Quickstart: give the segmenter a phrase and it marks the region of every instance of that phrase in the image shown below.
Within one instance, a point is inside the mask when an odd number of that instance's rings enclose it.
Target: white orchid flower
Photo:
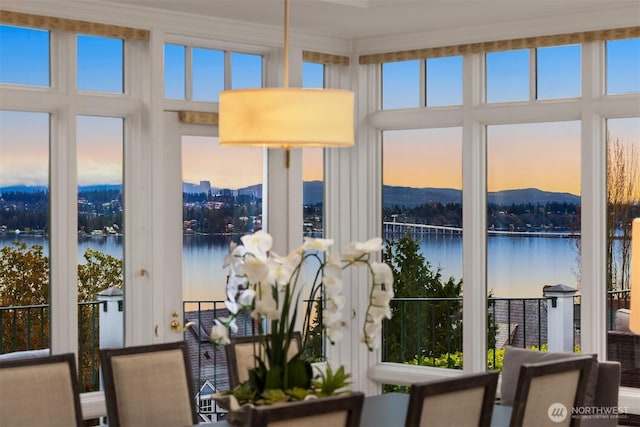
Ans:
[[[347,262],[352,263],[361,259],[365,255],[380,251],[382,248],[382,240],[380,237],[376,237],[369,240],[365,242],[354,242],[348,245],[343,253],[343,257]]]
[[[323,313],[323,322],[326,326],[330,326],[338,323],[342,323],[343,315],[341,311],[339,310],[334,310],[326,309]]]
[[[377,306],[371,305],[368,310],[368,315],[374,323],[380,323],[384,317],[389,318],[391,317],[391,312],[388,306],[387,307],[383,306]]]
[[[331,341],[329,342],[335,343],[341,341],[343,337],[343,333],[341,328],[327,328],[326,333],[327,338]]]
[[[266,280],[273,285],[277,284],[282,287],[291,281],[296,264],[290,262],[289,258],[283,258],[275,254],[272,254],[268,261],[269,271],[269,276]]]
[[[388,308],[390,301],[393,297],[393,291],[389,292],[390,291],[379,289],[381,288],[377,288],[372,291],[371,300],[371,304],[375,306],[382,307],[386,307]]]
[[[223,326],[225,326],[234,333],[238,333],[238,327],[236,323],[236,318],[235,316],[233,317],[220,317],[218,320],[223,323]]]
[[[218,319],[215,318],[213,328],[212,326],[210,337],[213,342],[221,344],[229,344],[230,342],[228,331],[227,327],[221,323]]]
[[[319,251],[323,252],[327,250],[335,241],[332,239],[313,238],[305,237],[304,239],[304,243],[301,248],[304,251]]]
[[[228,300],[225,301],[224,304],[228,311],[233,314],[237,314],[238,312],[238,304],[234,301],[228,299]]]
[[[341,277],[342,269],[341,265],[336,263],[327,263],[324,268],[323,271],[323,277],[326,279],[333,279],[337,278],[339,279]]]
[[[237,269],[241,275],[245,275],[249,283],[258,283],[268,279],[269,275],[269,267],[265,261],[258,258],[248,257],[243,264],[239,265]]]
[[[302,245],[283,257],[271,251],[273,240],[269,234],[263,231],[241,237],[242,245],[230,244],[230,254],[225,258],[225,266],[230,270],[226,288],[227,298],[225,304],[230,316],[220,320],[216,320],[211,332],[211,342],[229,343],[229,330],[235,333],[238,329],[236,319],[241,312],[250,310],[252,319],[278,321],[288,317],[291,313],[283,313],[283,307],[279,307],[277,301],[297,301],[304,286],[297,287],[298,274],[303,279],[310,274],[313,279],[321,281],[324,298],[322,323],[328,339],[333,343],[341,340],[343,336],[342,329],[346,324],[343,318],[343,311],[346,301],[343,291],[342,270],[350,265],[367,266],[371,275],[372,285],[363,327],[363,340],[371,351],[379,344],[379,336],[384,318],[391,318],[390,302],[394,295],[393,286],[393,272],[388,264],[372,261],[370,254],[382,250],[383,242],[381,238],[374,238],[364,242],[351,243],[341,257],[338,253],[326,253],[334,243],[333,239],[306,238]],[[315,282],[312,287],[314,294],[318,288]]]
[[[374,274],[374,284],[384,284],[386,288],[392,287],[394,280],[392,271],[389,265],[385,263],[377,262],[372,262],[371,267]]]
[[[241,293],[238,299],[238,304],[243,307],[250,307],[253,303],[256,293],[255,291],[251,289],[247,289]]]
[[[346,298],[340,293],[337,293],[333,294],[326,294],[327,296],[327,302],[333,304],[334,308],[341,311],[345,304]]]
[[[367,344],[368,348],[372,350],[378,347],[378,342],[376,338],[380,330],[380,324],[373,322],[366,322],[364,329],[364,336],[362,339],[363,342]]]
[[[280,320],[281,314],[278,309],[276,302],[271,295],[268,295],[263,298],[256,300],[254,309],[251,315],[252,318],[257,319],[264,317],[270,320]]]
[[[266,261],[268,251],[271,249],[273,242],[273,238],[267,233],[261,230],[253,234],[242,236],[241,240],[247,252],[251,253],[256,257],[264,261]]]

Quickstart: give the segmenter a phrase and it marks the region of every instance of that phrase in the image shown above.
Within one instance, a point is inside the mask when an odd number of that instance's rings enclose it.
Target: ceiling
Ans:
[[[291,15],[290,22],[291,29],[354,39],[447,30],[458,27],[471,27],[541,18],[555,19],[565,16],[569,19],[572,14],[606,12],[612,9],[633,7],[637,8],[640,22],[640,0],[635,0],[291,0],[290,11]],[[275,26],[283,26],[284,0],[93,0],[99,3],[116,3],[167,11],[216,17],[220,19]]]

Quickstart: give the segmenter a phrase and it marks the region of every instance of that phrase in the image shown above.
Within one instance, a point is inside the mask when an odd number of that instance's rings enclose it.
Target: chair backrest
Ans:
[[[618,408],[618,400],[619,394],[621,366],[619,362],[611,361],[602,361],[597,363],[597,384],[595,394],[594,407],[600,410],[600,416],[590,416],[582,418],[580,425],[582,427],[616,427],[618,424],[618,414],[611,414],[611,408]],[[590,406],[585,400],[584,406]]]
[[[572,417],[572,408],[583,406],[586,387],[594,360],[592,356],[581,356],[539,363],[523,364],[520,369],[516,394],[514,400],[510,425],[514,427],[541,426],[577,426],[581,420],[577,417]]]
[[[192,394],[191,371],[187,347],[184,341],[178,342],[100,350],[100,355],[109,426],[135,427],[143,425],[166,426],[192,425],[198,423],[195,405],[195,398]]]
[[[18,425],[46,427],[62,426],[82,426],[82,415],[80,403],[78,381],[75,358],[73,353],[66,354],[10,360],[0,362],[0,426],[14,426]]]
[[[487,372],[485,373],[464,375],[456,378],[412,384],[410,390],[409,402],[405,424],[406,427],[440,426],[463,427],[490,426],[498,379],[498,372]]]
[[[307,400],[278,405],[259,406],[252,408],[249,414],[248,425],[255,427],[317,427],[321,426],[342,427],[356,427],[360,426],[360,420],[364,398],[364,394],[359,392],[339,395],[316,399]]]
[[[249,377],[248,371],[255,366],[255,356],[259,354],[262,336],[255,335],[253,336],[230,337],[230,344],[225,345],[225,351],[227,359],[228,370],[230,389],[233,389],[250,378]],[[294,332],[294,336],[288,351],[288,359],[290,359],[298,353],[302,347],[302,340],[300,332]]]

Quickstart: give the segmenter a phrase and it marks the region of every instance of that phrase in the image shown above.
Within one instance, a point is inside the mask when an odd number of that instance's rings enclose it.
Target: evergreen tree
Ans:
[[[411,360],[416,356],[437,357],[445,353],[461,352],[462,342],[462,302],[461,298],[462,280],[456,280],[452,277],[445,280],[442,276],[440,268],[433,268],[420,252],[419,244],[409,234],[395,241],[387,241],[383,254],[383,261],[390,265],[394,274],[394,289],[396,302],[392,302],[392,318],[385,323],[384,338],[383,361],[402,362]]]

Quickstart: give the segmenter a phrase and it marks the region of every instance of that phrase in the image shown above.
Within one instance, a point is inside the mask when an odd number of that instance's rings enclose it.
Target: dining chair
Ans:
[[[198,422],[195,405],[195,399],[191,390],[192,385],[190,364],[186,341],[100,350],[100,356],[107,409],[108,423],[110,427],[167,426],[183,426],[192,425]]]
[[[520,369],[510,422],[510,427],[578,426],[581,418],[572,416],[572,408],[581,407],[584,403],[586,387],[594,361],[593,356],[587,355],[544,362],[523,364]]]
[[[42,427],[79,426],[83,425],[75,357],[74,353],[0,361],[0,426],[37,426]]]
[[[412,384],[410,388],[405,427],[413,427],[440,426],[445,427],[468,427],[490,426],[499,373],[495,372],[486,372],[484,373],[463,375],[452,379],[439,380]]]
[[[250,336],[238,336],[230,338],[230,343],[224,346],[227,360],[230,389],[233,389],[249,379],[249,370],[255,366],[255,355],[259,354],[261,341],[264,337],[259,335],[254,335]],[[298,353],[302,347],[302,339],[300,331],[296,331],[288,351],[288,359],[290,359]]]
[[[351,393],[331,396],[322,398],[299,401],[282,404],[257,406],[250,410],[248,418],[248,425],[255,427],[316,427],[320,426],[343,427],[356,427],[360,426],[360,420],[364,398],[364,394],[360,392]]]

